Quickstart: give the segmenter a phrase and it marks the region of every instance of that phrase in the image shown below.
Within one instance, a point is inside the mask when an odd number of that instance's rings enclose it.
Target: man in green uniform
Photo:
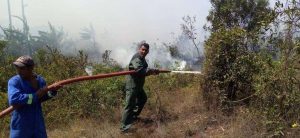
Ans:
[[[143,88],[145,81],[145,77],[149,75],[155,75],[159,73],[159,70],[155,69],[152,69],[148,68],[148,65],[145,59],[145,58],[149,51],[149,44],[145,43],[141,43],[138,48],[138,52],[133,56],[129,64],[129,70],[135,70],[136,72],[135,74],[129,75],[127,76],[126,81],[126,102],[122,117],[121,124],[121,132],[125,132],[130,128],[132,123],[136,120],[138,116],[141,112],[147,100],[147,96]]]

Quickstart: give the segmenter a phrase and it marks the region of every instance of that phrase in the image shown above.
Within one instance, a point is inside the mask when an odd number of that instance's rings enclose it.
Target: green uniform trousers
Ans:
[[[147,96],[143,88],[138,89],[134,88],[130,88],[132,89],[126,89],[126,101],[125,106],[122,117],[121,123],[121,127],[123,127],[127,125],[132,123],[134,120],[134,118],[138,116],[141,112],[147,100]]]

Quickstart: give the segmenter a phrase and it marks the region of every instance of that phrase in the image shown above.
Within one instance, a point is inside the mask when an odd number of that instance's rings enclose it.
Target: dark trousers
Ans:
[[[126,92],[126,101],[122,117],[121,123],[121,127],[123,127],[127,125],[132,123],[133,121],[134,116],[137,117],[141,112],[147,100],[147,96],[144,90],[142,89],[127,89]]]

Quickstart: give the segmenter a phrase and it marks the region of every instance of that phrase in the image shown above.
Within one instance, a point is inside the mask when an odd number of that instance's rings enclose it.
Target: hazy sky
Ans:
[[[211,6],[208,0],[128,0],[24,0],[25,6],[26,4],[25,13],[31,30],[35,30],[47,27],[48,22],[58,27],[62,26],[64,30],[74,37],[79,37],[79,33],[83,27],[87,27],[91,23],[95,28],[98,41],[113,41],[106,44],[121,45],[129,45],[133,42],[144,40],[151,42],[161,42],[170,41],[172,37],[171,32],[175,33],[175,36],[181,33],[180,24],[183,23],[182,17],[188,15],[197,17],[199,24],[199,30],[204,25],[206,21],[205,19]],[[7,0],[0,0],[0,25],[7,27],[8,25],[8,17]],[[21,16],[21,0],[10,0],[12,16],[13,15]],[[17,19],[13,17],[13,25],[21,27],[21,22]]]
[[[41,30],[42,29],[48,31],[48,22],[49,22],[56,27],[63,27],[64,31],[68,33],[69,36],[75,39],[79,39],[80,37],[79,33],[84,27],[88,27],[91,23],[96,31],[96,36],[97,42],[101,44],[106,49],[113,50],[112,57],[118,61],[126,64],[130,59],[131,55],[134,51],[129,49],[133,46],[133,42],[137,42],[144,40],[151,44],[155,43],[159,45],[163,42],[173,42],[175,37],[179,36],[182,32],[180,26],[183,22],[182,17],[188,15],[197,17],[197,27],[202,37],[200,41],[203,41],[205,32],[202,28],[206,21],[206,17],[211,7],[210,0],[24,0],[25,6],[25,12],[31,33],[35,34],[37,30]],[[0,25],[8,28],[8,17],[7,0],[0,0]],[[22,0],[10,0],[11,6],[11,15],[22,16],[21,7]],[[12,20],[13,25],[21,29],[22,29],[22,25],[21,21],[14,17]],[[156,56],[154,57],[162,56],[166,57],[167,56],[152,52],[149,53]]]

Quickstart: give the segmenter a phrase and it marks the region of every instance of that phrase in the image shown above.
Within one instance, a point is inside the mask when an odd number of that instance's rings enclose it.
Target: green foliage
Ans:
[[[82,117],[100,117],[108,111],[113,109],[119,102],[121,94],[120,90],[122,89],[123,83],[122,78],[112,78],[110,79],[98,80],[79,83],[73,84],[66,86],[59,91],[58,98],[54,99],[53,102],[46,103],[45,107],[47,122],[52,126],[58,123],[64,122],[68,123],[70,121],[75,118]],[[57,50],[49,48],[49,52],[41,50],[34,56],[37,60],[40,66],[36,70],[37,72],[46,78],[48,83],[50,84],[56,81],[72,78],[78,76],[87,75],[84,71],[84,66],[93,64],[87,62],[87,56],[80,52],[76,57],[72,57],[64,56]],[[108,68],[102,65],[94,65],[94,74],[114,72],[121,70],[118,66]]]
[[[62,123],[69,123],[73,118],[88,117],[92,117],[101,118],[105,114],[109,114],[116,106],[120,104],[124,82],[124,77],[119,77],[115,78],[112,78],[100,80],[90,81],[80,83],[70,84],[59,90],[58,96],[50,101],[43,104],[47,124],[52,127]],[[49,48],[47,49],[39,49],[33,57],[36,62],[35,72],[43,76],[49,85],[57,81],[80,76],[87,75],[84,70],[85,65],[93,65],[95,70],[93,74],[106,73],[120,71],[120,66],[112,66],[108,67],[103,65],[95,65],[87,62],[87,57],[84,53],[80,51],[77,56],[72,57],[63,55],[56,49]],[[11,64],[15,59],[17,57],[11,57],[5,56],[0,62],[4,65],[0,68],[1,73],[0,76],[1,92],[7,92],[7,82],[9,78],[15,74],[15,70]],[[1,109],[8,107],[6,93],[1,93]],[[8,125],[8,121],[1,123],[1,128]],[[9,116],[7,119],[4,120],[9,120]]]
[[[1,55],[3,50],[5,48],[6,42],[7,41],[0,41],[0,45]]]
[[[207,20],[211,23],[211,27],[207,28],[213,32],[220,29],[225,28],[233,28],[238,26],[243,28],[244,29],[248,32],[255,31],[253,32],[260,30],[262,25],[263,26],[270,23],[272,20],[274,13],[269,7],[268,9],[268,1],[266,0],[211,0],[212,7],[213,7],[209,14],[209,16],[207,16]]]
[[[264,116],[266,116],[266,121],[265,123],[267,128],[271,133],[273,135],[283,135],[285,130],[293,124],[300,121],[299,115],[300,111],[300,95],[299,91],[300,91],[299,85],[300,83],[299,79],[300,73],[299,69],[296,69],[299,63],[295,62],[289,64],[281,58],[279,61],[272,61],[270,58],[262,60],[260,64],[261,68],[260,74],[255,77],[255,87],[258,96],[255,99],[252,104],[257,110],[261,111]],[[292,57],[291,60],[295,58],[299,59],[299,54],[298,56]]]
[[[1,128],[0,133],[0,137],[6,137],[8,136],[9,124],[10,118],[2,118],[4,119],[0,119],[0,126]],[[1,111],[5,109],[6,106],[7,108],[7,97],[6,93],[1,93],[0,91],[0,109]]]
[[[212,1],[213,7],[207,20],[212,23],[210,30],[213,32],[205,44],[205,54],[206,58],[204,70],[204,78],[202,86],[205,101],[210,109],[216,107],[223,109],[230,109],[233,103],[239,103],[243,102],[250,106],[254,114],[259,113],[264,118],[263,122],[267,130],[268,136],[284,136],[290,126],[300,121],[300,98],[299,91],[300,79],[299,61],[300,57],[299,52],[299,37],[297,33],[300,29],[299,2],[293,0],[287,1],[285,6],[278,1],[273,11],[265,7],[267,2],[263,0],[257,1]]]
[[[0,92],[6,92],[7,90],[7,84],[6,80],[8,80],[15,72],[11,63],[13,62],[14,58],[15,57],[6,54],[5,51],[5,50],[7,46],[7,42],[5,41],[0,41],[0,64],[3,66],[0,66]]]
[[[7,42],[3,41],[0,41],[0,64],[2,65],[0,68],[0,109],[1,111],[5,109],[8,105],[7,100],[7,95],[6,93],[7,89],[7,85],[6,80],[11,76],[9,75],[13,73],[7,68],[10,68],[7,63],[8,58],[6,57],[3,51],[3,50],[5,47]],[[0,137],[4,137],[8,135],[7,133],[9,129],[9,118],[5,118],[0,120],[0,126],[2,130],[0,132]]]
[[[278,15],[280,19],[276,22],[283,23],[284,27],[284,35],[275,36],[271,42],[274,47],[278,49],[277,58],[278,60],[274,61],[270,57],[263,56],[260,64],[261,68],[260,74],[256,78],[256,90],[260,96],[256,98],[253,104],[257,109],[261,111],[266,118],[267,121],[265,123],[267,128],[272,136],[284,135],[290,126],[300,121],[300,86],[300,72],[299,65],[300,54],[298,50],[300,43],[299,38],[297,38],[297,34],[293,33],[300,30],[299,25],[300,24],[299,19],[300,8],[294,0],[292,0],[287,2],[285,7],[281,2],[276,2]]]
[[[256,57],[254,53],[249,53],[245,41],[247,34],[245,30],[240,28],[234,28],[227,30],[224,29],[212,34],[210,38],[206,41],[205,50],[206,58],[204,71],[205,75],[205,80],[203,85],[203,89],[204,96],[207,101],[214,102],[214,104],[208,103],[208,108],[212,108],[209,106],[216,106],[226,110],[230,109],[232,105],[231,101],[244,98],[249,96],[253,94],[253,90],[252,83],[253,80],[252,75],[257,72],[257,68],[254,63],[256,62]]]

